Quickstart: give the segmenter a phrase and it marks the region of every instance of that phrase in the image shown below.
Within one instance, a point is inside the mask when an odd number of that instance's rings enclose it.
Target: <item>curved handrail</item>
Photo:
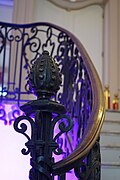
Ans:
[[[64,172],[66,172],[71,169],[75,166],[77,161],[80,161],[87,155],[97,139],[100,133],[100,132],[103,122],[105,114],[104,101],[104,99],[102,87],[100,80],[95,68],[86,51],[83,46],[80,42],[73,34],[66,30],[56,25],[49,23],[44,22],[38,23],[26,24],[28,25],[20,24],[13,24],[0,22],[0,24],[3,24],[4,26],[13,27],[24,28],[28,28],[36,26],[50,26],[56,29],[66,33],[71,39],[75,44],[78,50],[81,54],[82,58],[84,59],[84,63],[87,69],[87,73],[89,74],[89,78],[91,83],[92,93],[92,99],[93,103],[92,110],[86,129],[81,141],[77,148],[72,152],[72,154],[60,161],[55,163],[52,167],[54,175],[55,174],[60,174]]]
[[[101,81],[95,68],[91,60],[83,46],[80,42],[74,35],[69,32],[65,30],[67,33],[76,44],[76,45],[82,56],[85,62],[86,67],[89,74],[90,81],[92,82],[91,87],[92,85],[93,99],[93,107],[91,115],[84,135],[81,142],[77,148],[73,151],[73,153],[64,159],[60,161],[55,163],[53,166],[53,171],[55,174],[59,174],[65,172],[66,172],[74,167],[77,161],[79,162],[81,160],[87,155],[92,147],[96,141],[100,133],[101,128],[104,120],[105,115],[104,98]]]

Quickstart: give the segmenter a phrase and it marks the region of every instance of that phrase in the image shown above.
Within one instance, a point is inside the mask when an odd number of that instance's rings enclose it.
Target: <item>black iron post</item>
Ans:
[[[32,167],[29,174],[29,180],[47,180],[54,179],[54,175],[52,173],[52,164],[54,163],[54,159],[52,155],[53,152],[57,154],[61,154],[63,149],[60,149],[56,141],[59,136],[63,133],[69,131],[72,127],[72,121],[65,115],[66,111],[64,106],[52,100],[51,101],[51,97],[55,95],[58,90],[61,83],[61,75],[58,67],[53,58],[49,56],[49,53],[45,50],[42,55],[36,60],[32,68],[29,75],[29,82],[31,90],[37,95],[37,99],[29,102],[22,106],[21,105],[21,110],[25,112],[25,115],[21,116],[16,119],[14,123],[14,127],[16,131],[25,135],[28,140],[26,144],[28,149],[22,149],[22,152],[24,155],[31,154],[31,165]],[[27,126],[24,122],[25,119],[30,123],[31,127],[31,138],[26,134]],[[56,135],[54,135],[54,127],[60,120],[59,126],[60,132]],[[64,122],[61,121],[62,118],[67,119],[68,125],[66,126]]]

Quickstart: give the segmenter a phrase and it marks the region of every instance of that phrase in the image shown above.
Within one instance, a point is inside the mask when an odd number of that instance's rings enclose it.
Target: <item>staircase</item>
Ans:
[[[104,101],[104,96],[101,83],[99,77],[93,64],[86,51],[80,41],[70,32],[56,25],[44,22],[28,24],[13,24],[0,22],[0,54],[1,72],[2,76],[0,80],[1,87],[0,106],[0,118],[1,122],[7,122],[6,116],[6,112],[4,108],[4,103],[8,104],[9,103],[21,105],[21,110],[25,113],[22,117],[17,110],[14,108],[12,114],[14,118],[9,118],[9,122],[14,121],[15,119],[14,128],[15,130],[23,135],[28,139],[25,145],[27,149],[22,148],[22,154],[26,155],[30,153],[32,158],[31,162],[32,168],[30,171],[30,179],[38,180],[39,179],[54,179],[55,175],[60,180],[69,180],[73,178],[67,178],[66,173],[72,174],[71,170],[73,171],[77,179],[84,180],[100,180],[100,171],[101,167],[100,156],[100,150],[99,137],[105,114]],[[52,158],[53,152],[55,156],[59,155],[60,159]],[[38,99],[33,98],[33,90]],[[31,135],[27,134],[29,129],[31,129]],[[56,125],[58,131],[53,131]],[[58,85],[58,78],[60,81],[60,88]],[[16,115],[19,116],[16,120]],[[48,118],[48,123],[46,123]],[[42,130],[39,129],[40,126]]]
[[[120,180],[120,112],[111,111],[107,111],[106,114],[106,116],[103,127],[102,126],[101,137],[101,150],[102,166],[101,170],[102,172],[102,176],[101,180]]]

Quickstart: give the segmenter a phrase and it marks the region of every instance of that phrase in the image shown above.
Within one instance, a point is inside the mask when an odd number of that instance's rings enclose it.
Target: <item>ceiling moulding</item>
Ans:
[[[93,5],[99,5],[103,7],[108,0],[48,0],[48,1],[61,8],[68,10],[77,10]]]

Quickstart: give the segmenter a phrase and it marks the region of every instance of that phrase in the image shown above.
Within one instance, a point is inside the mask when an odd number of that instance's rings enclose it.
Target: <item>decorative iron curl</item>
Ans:
[[[14,105],[10,108],[12,109],[8,114],[9,121],[9,125],[13,124],[11,123],[14,122],[17,117],[20,116],[21,112],[19,107],[15,105]]]
[[[81,179],[82,180],[87,180],[90,172],[89,173],[89,169],[86,163],[84,162],[80,162],[80,165],[74,169],[74,170],[76,177]]]
[[[8,31],[7,34],[7,38],[9,41],[13,41],[18,42],[22,41],[23,35],[22,34],[22,30],[19,28],[20,29],[11,27]]]
[[[6,115],[5,106],[2,104],[0,104],[0,120],[4,121],[4,124],[7,125]]]
[[[32,27],[30,30],[30,35],[29,33],[25,33],[26,39],[26,41],[23,46],[23,55],[25,59],[26,62],[27,60],[27,67],[30,68],[30,66],[34,64],[34,62],[38,57],[40,53],[39,52],[39,51],[41,47],[41,40],[38,36],[37,38],[38,30],[38,28],[36,27]],[[28,54],[31,53],[32,53],[32,56],[31,60],[28,58]],[[29,59],[29,63],[28,64],[28,59]]]
[[[59,115],[54,118],[52,122],[52,128],[53,130],[57,122],[58,124],[59,120],[60,122],[58,126],[59,130],[60,130],[58,134],[56,134],[53,140],[55,143],[57,141],[60,136],[64,133],[66,133],[72,129],[73,125],[73,123],[71,119],[67,115],[63,114],[64,115]],[[58,144],[58,148],[53,151],[54,153],[54,154],[58,155],[63,154],[63,151],[61,146],[59,145]],[[67,121],[67,125],[65,122],[64,123],[62,119],[66,119]]]
[[[69,37],[66,33],[62,32],[60,32],[58,36],[58,42],[61,42],[59,43],[63,42],[67,42]]]
[[[28,150],[27,151],[24,147],[21,151],[23,155],[28,155],[30,152],[30,150],[28,146],[26,145],[29,143],[33,137],[33,134],[32,134],[35,130],[35,123],[34,122],[30,117],[22,115],[23,116],[18,117],[15,121],[14,124],[14,128],[17,132],[22,134],[27,138],[28,142],[24,144],[27,146]],[[26,120],[30,123],[31,127],[31,139],[30,138],[28,135],[28,134],[25,133],[27,129],[27,125],[24,123],[22,123],[20,122],[24,120]],[[20,125],[19,127],[19,123],[21,123]]]
[[[4,36],[0,28],[0,43],[1,41],[0,46],[0,53],[1,53],[5,45],[5,43],[6,41]]]
[[[32,33],[34,37],[35,36],[36,36],[38,32],[38,30],[37,26],[33,26],[32,28],[31,26],[30,33]]]
[[[48,27],[47,32],[46,30],[46,35],[47,39],[45,43],[43,43],[42,48],[43,51],[47,49],[49,49],[50,53],[51,51],[50,55],[53,56],[53,54],[55,47],[55,43],[56,42],[52,41],[53,32],[51,27]],[[51,49],[51,50],[50,51],[50,49]]]

